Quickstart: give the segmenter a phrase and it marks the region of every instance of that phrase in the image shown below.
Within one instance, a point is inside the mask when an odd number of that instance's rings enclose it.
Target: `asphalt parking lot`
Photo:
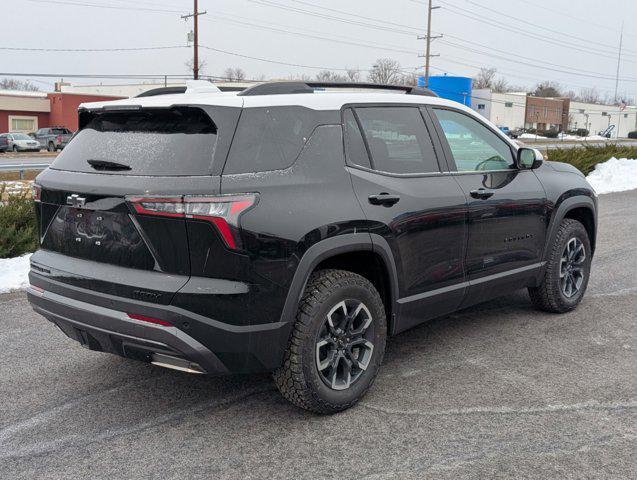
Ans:
[[[142,478],[366,478],[636,478],[637,372],[636,349],[637,285],[637,191],[601,196],[600,236],[588,293],[579,310],[560,317],[534,311],[523,291],[418,327],[391,340],[379,379],[362,403],[348,412],[323,418],[302,411],[283,401],[266,375],[217,378],[191,376],[83,349],[29,309],[23,292],[0,297],[0,479]]]

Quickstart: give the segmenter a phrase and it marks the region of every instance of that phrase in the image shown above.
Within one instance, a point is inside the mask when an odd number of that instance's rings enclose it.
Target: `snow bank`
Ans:
[[[533,134],[525,133],[522,134],[517,137],[520,139],[546,139],[547,137],[542,136]]]
[[[607,161],[596,165],[595,170],[588,175],[587,179],[598,194],[602,194],[637,189],[637,159],[628,159],[624,158],[618,159],[614,157]]]
[[[565,141],[576,141],[583,140],[583,137],[579,137],[579,136],[562,133],[561,132],[558,136],[559,139]]]
[[[28,276],[30,265],[29,261],[31,254],[27,254],[22,256],[8,259],[0,259],[0,294],[25,288],[29,285]]]

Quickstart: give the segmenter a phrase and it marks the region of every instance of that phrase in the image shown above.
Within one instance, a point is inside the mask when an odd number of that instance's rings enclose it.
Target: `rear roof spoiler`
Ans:
[[[169,87],[161,87],[148,90],[139,94],[135,98],[158,96],[163,95],[180,94],[184,94],[187,90],[187,86],[171,86]],[[245,87],[235,86],[218,86],[217,88],[222,92],[241,92],[245,90]]]
[[[266,95],[289,94],[311,93],[325,89],[331,88],[377,90],[393,91],[402,92],[409,95],[419,95],[426,96],[435,97],[439,96],[429,89],[419,87],[395,85],[368,83],[348,82],[270,82],[259,84],[244,90],[237,95],[240,96],[247,96]]]

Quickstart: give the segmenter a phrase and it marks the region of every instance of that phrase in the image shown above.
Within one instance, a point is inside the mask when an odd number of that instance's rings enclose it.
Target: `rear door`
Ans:
[[[370,224],[370,232],[375,243],[386,242],[391,249],[396,264],[399,286],[399,309],[394,333],[406,329],[427,319],[453,311],[460,303],[464,294],[465,198],[457,183],[450,175],[443,173],[439,159],[440,145],[433,141],[419,107],[411,105],[356,106],[343,110],[343,120],[346,142],[346,155],[356,194]]]
[[[221,107],[178,107],[87,113],[83,114],[81,130],[36,182],[42,187],[38,208],[41,237],[41,251],[33,257],[33,262],[65,282],[95,290],[167,304],[174,292],[184,285],[190,274],[190,256],[186,221],[183,211],[183,200],[186,195],[207,196],[219,194],[221,172],[239,114],[239,108]]]
[[[470,286],[464,305],[468,305],[527,285],[539,270],[546,233],[547,201],[543,187],[532,170],[521,170],[516,167],[514,149],[489,126],[470,114],[451,108],[431,107],[430,111],[444,148],[450,166],[468,201],[468,231],[466,261],[467,276]]]

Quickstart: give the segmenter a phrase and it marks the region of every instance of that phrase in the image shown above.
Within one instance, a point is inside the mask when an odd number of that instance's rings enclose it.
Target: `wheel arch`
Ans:
[[[311,274],[315,271],[325,268],[334,268],[352,271],[361,275],[368,279],[379,291],[385,307],[387,318],[388,332],[392,331],[397,298],[397,276],[395,264],[388,245],[371,241],[372,237],[367,233],[361,234],[345,234],[323,240],[311,246],[302,256],[290,285],[280,321],[293,324],[297,308]]]
[[[578,195],[566,199],[560,204],[556,211],[550,224],[543,256],[546,261],[550,246],[554,240],[561,222],[566,218],[570,218],[578,221],[583,224],[588,234],[592,252],[594,254],[597,234],[597,206],[595,201],[590,196]]]

